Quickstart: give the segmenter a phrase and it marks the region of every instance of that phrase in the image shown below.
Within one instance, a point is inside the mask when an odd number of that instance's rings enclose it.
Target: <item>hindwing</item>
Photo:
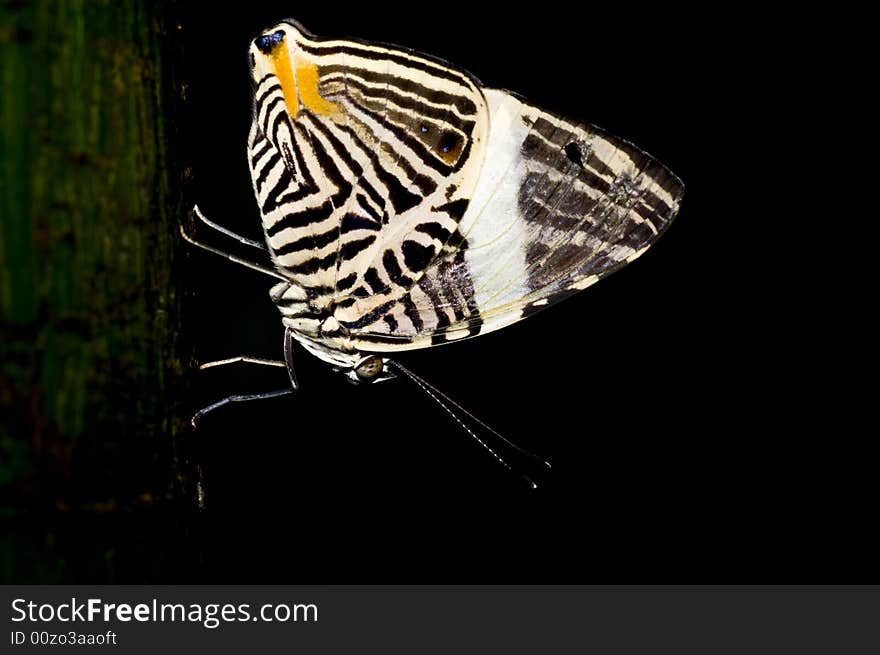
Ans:
[[[659,162],[629,143],[592,126],[569,121],[525,103],[505,91],[485,89],[491,113],[489,142],[480,181],[461,224],[464,247],[432,263],[410,297],[410,306],[402,302],[389,311],[391,319],[376,322],[357,335],[363,349],[392,350],[415,348],[476,335],[504,327],[587,287],[639,257],[662,235],[678,212],[684,188],[680,180]],[[420,326],[406,319],[413,314],[420,318]]]

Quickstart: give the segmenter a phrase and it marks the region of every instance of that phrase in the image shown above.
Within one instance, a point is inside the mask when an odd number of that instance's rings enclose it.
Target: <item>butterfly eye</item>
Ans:
[[[382,372],[384,367],[382,358],[377,356],[369,356],[355,367],[355,372],[359,380],[366,382],[374,379]]]

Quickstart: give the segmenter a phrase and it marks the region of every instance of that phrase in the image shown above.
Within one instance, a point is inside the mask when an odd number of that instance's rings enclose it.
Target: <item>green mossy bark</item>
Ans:
[[[176,108],[170,8],[166,3],[72,0],[61,2],[0,2],[0,333],[0,518],[8,528],[0,539],[0,579],[11,582],[115,581],[120,546],[107,538],[85,565],[64,549],[65,531],[96,516],[154,511],[190,498],[189,475],[174,439],[177,428],[173,404],[184,369],[178,332],[180,305],[176,279],[177,221],[182,214],[177,153],[173,150]]]

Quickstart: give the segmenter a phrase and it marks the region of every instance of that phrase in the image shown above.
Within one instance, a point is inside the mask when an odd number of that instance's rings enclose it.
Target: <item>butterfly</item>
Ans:
[[[246,153],[266,243],[235,235],[194,209],[201,222],[254,248],[269,251],[271,266],[230,255],[183,234],[189,242],[278,279],[270,293],[285,326],[283,363],[244,357],[205,364],[202,368],[242,360],[286,367],[291,387],[273,393],[230,397],[200,411],[198,417],[231,401],[291,394],[297,387],[293,358],[295,342],[355,383],[372,383],[404,374],[453,414],[460,408],[394,359],[395,353],[451,343],[501,329],[585,289],[639,257],[666,231],[679,210],[685,186],[670,170],[640,149],[595,127],[542,110],[510,92],[482,86],[475,77],[444,62],[405,49],[359,41],[317,38],[294,21],[283,21],[253,39],[248,51],[253,87],[253,115]]]

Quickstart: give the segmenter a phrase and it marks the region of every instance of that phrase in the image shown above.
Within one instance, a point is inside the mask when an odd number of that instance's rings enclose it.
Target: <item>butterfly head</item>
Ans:
[[[349,381],[356,384],[368,384],[393,379],[396,377],[389,369],[384,358],[377,355],[366,355],[356,362],[352,368],[348,369],[340,369]]]
[[[290,333],[296,341],[315,357],[329,364],[335,372],[343,374],[348,381],[355,384],[361,384],[377,382],[396,378],[387,359],[379,355],[359,352],[332,340],[322,340],[307,336],[294,328]]]

